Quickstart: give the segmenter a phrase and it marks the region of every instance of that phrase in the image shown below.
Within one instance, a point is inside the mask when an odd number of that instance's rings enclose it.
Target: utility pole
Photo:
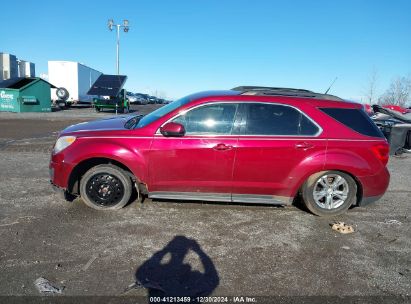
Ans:
[[[114,19],[109,19],[108,22],[108,27],[111,32],[113,29],[113,27],[116,27],[117,32],[116,35],[117,38],[116,43],[116,71],[118,76],[119,74],[119,68],[120,70],[119,63],[119,59],[120,37],[120,30],[122,27],[124,31],[126,34],[129,30],[129,22],[127,19],[123,20],[123,24],[115,24],[113,20]]]

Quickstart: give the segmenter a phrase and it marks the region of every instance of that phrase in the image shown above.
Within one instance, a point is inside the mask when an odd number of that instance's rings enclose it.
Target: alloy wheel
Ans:
[[[328,174],[320,177],[316,182],[313,189],[313,197],[315,202],[320,208],[329,210],[336,209],[343,205],[347,198],[348,198],[349,188],[348,184],[345,178],[337,174]]]

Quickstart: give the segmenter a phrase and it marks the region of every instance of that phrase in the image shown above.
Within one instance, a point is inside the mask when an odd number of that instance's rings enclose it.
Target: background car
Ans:
[[[410,153],[411,151],[411,113],[401,114],[398,110],[393,110],[387,107],[375,105],[373,107],[374,114],[372,118],[374,122],[380,129],[384,135],[387,139],[390,145],[390,153],[398,155],[405,152]]]
[[[374,112],[372,106],[369,104],[364,104],[364,111],[370,116],[374,115]]]
[[[157,97],[153,96],[148,96],[148,103],[151,104],[156,104],[157,100]]]
[[[145,105],[149,102],[148,95],[146,94],[140,93],[136,93],[135,95],[137,99],[137,104]]]
[[[399,112],[399,113],[404,114],[411,112],[410,110],[400,106],[396,105],[392,105],[388,104],[389,105],[384,105],[381,107],[388,109]]]
[[[135,103],[137,102],[137,98],[134,93],[130,92],[127,92],[126,97],[129,101],[131,103]]]

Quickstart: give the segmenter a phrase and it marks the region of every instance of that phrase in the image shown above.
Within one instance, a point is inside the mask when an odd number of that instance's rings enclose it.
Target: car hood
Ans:
[[[127,130],[124,126],[129,119],[133,117],[132,115],[126,115],[124,116],[117,116],[104,119],[95,120],[93,121],[80,123],[78,124],[72,125],[64,129],[62,133],[68,133],[77,132],[92,131],[115,130]]]

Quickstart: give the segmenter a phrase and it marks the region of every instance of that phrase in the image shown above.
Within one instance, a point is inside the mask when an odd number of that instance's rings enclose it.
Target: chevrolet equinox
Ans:
[[[54,146],[49,167],[52,185],[67,197],[79,195],[87,206],[100,210],[120,209],[130,201],[133,193],[155,199],[199,200],[208,201],[290,205],[299,197],[311,213],[321,216],[341,214],[353,205],[361,206],[377,200],[383,195],[389,185],[389,173],[386,167],[389,155],[389,147],[384,136],[364,111],[362,105],[345,101],[335,96],[297,89],[243,86],[224,91],[209,91],[193,94],[161,107],[147,115],[121,116],[72,125],[61,132]]]

